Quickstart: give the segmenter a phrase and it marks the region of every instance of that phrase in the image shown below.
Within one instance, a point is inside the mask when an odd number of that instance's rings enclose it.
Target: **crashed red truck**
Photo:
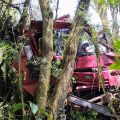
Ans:
[[[85,42],[81,42],[78,48],[78,52],[76,58],[74,72],[73,76],[75,76],[75,81],[74,85],[73,92],[76,92],[90,90],[98,89],[99,87],[98,70],[95,53],[94,54],[94,49],[90,42],[88,42],[89,40]],[[35,33],[39,33],[39,37],[37,39],[40,37],[43,37],[41,36],[42,32],[42,21],[31,21],[30,27],[28,31],[27,29],[25,32],[25,36],[29,39],[30,43],[30,45],[25,46],[24,49],[22,56],[22,60],[21,67],[24,74],[25,72],[25,79],[23,83],[23,89],[33,96],[35,96],[36,91],[37,87],[37,81],[33,79],[32,81],[30,78],[30,73],[27,67],[27,62],[31,57],[32,56],[38,56],[41,54],[40,53],[35,35],[37,34]],[[102,79],[103,77],[105,87],[115,87],[119,85],[120,81],[119,73],[120,71],[112,70],[114,71],[109,70],[109,66],[113,64],[115,61],[115,55],[113,52],[112,47],[109,46],[107,42],[108,42],[106,38],[104,33],[101,33],[100,41],[99,45],[100,49],[100,62],[102,69]],[[65,15],[57,19],[54,23],[54,30],[66,30],[70,29],[71,24],[71,20],[69,15]],[[53,58],[57,60],[62,58],[61,55],[56,53],[53,57]],[[14,66],[18,71],[18,64],[16,60],[14,60]],[[106,44],[104,43],[102,43],[102,39],[106,39]]]

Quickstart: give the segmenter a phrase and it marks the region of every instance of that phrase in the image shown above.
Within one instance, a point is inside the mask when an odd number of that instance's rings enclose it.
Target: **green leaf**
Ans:
[[[22,103],[18,103],[14,105],[13,108],[13,112],[15,112],[22,109]]]
[[[30,101],[30,106],[31,110],[34,115],[38,112],[38,106],[35,104],[31,102]]]
[[[114,49],[115,54],[116,53],[120,53],[120,39],[116,38],[115,38],[113,43]]]
[[[44,108],[40,108],[39,111],[40,113],[46,116],[49,116],[48,112],[46,112],[46,110]]]
[[[114,6],[119,4],[120,2],[119,0],[108,0],[108,2],[109,4]]]
[[[101,5],[103,5],[107,2],[104,0],[98,0],[98,4]]]

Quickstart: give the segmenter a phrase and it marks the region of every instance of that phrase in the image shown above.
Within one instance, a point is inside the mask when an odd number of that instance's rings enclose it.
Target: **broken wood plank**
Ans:
[[[98,105],[94,103],[89,102],[86,100],[79,98],[75,96],[68,96],[68,102],[72,103],[76,105],[85,107],[89,109],[94,110],[105,115],[111,116],[111,112],[107,107]]]
[[[98,100],[104,98],[102,97],[106,95],[103,94],[101,95],[96,97],[89,100],[87,101],[92,102],[94,102]]]
[[[72,96],[68,96],[68,102],[75,105],[84,107],[95,111],[99,113],[101,113],[108,116],[118,118],[120,118],[120,115],[115,114],[111,113],[110,109],[108,107],[95,104],[95,103],[88,102],[88,101],[78,97],[71,95]]]

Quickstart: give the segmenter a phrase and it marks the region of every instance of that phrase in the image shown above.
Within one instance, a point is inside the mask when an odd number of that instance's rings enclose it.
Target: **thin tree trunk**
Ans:
[[[108,19],[107,18],[107,10],[108,6],[107,6],[106,2],[102,4],[99,4],[99,2],[95,0],[94,1],[96,8],[96,12],[98,13],[102,23],[103,29],[104,30],[108,27],[109,23]]]
[[[118,16],[118,6],[110,6],[111,13],[112,17],[112,30],[114,37],[117,37],[119,33],[119,28],[117,16]]]
[[[66,48],[65,55],[65,59],[64,57],[65,62],[63,71],[63,75],[61,77],[60,81],[59,81],[57,86],[56,89],[54,96],[53,94],[54,98],[53,96],[49,101],[49,105],[52,109],[52,111],[54,118],[52,119],[56,120],[60,109],[61,108],[64,106],[64,102],[67,97],[69,91],[70,85],[70,81],[73,73],[75,60],[76,56],[77,48],[80,36],[80,34],[82,30],[83,24],[85,20],[85,16],[83,16],[83,12],[85,14],[88,9],[90,1],[91,0],[80,0],[79,4],[77,8],[76,14],[74,19],[73,26],[72,30],[69,36],[68,41]]]
[[[49,86],[51,73],[51,64],[53,57],[53,14],[51,9],[50,6],[49,0],[39,0],[41,10],[42,14],[43,22],[43,30],[42,47],[42,59],[40,65],[40,77],[38,82],[38,86],[36,98],[37,103],[39,107],[39,108],[46,109],[47,103],[47,99]],[[38,112],[38,117],[40,114],[40,112]]]
[[[107,27],[108,29],[109,23],[107,17],[107,5],[105,5],[101,8],[101,12],[99,13],[103,27],[103,29],[104,31]]]
[[[24,4],[23,11],[18,24],[17,27],[20,31],[24,29],[27,21],[28,10],[30,2],[30,0],[25,0]]]
[[[57,19],[58,15],[59,4],[59,0],[57,0],[56,10],[56,14],[55,19]]]

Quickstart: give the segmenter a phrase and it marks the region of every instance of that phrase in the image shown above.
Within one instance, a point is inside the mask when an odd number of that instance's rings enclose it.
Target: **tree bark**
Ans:
[[[50,6],[49,0],[39,0],[41,10],[42,14],[43,22],[43,30],[42,47],[42,57],[40,65],[40,77],[38,82],[38,86],[36,98],[37,103],[40,109],[41,108],[45,110],[47,105],[47,101],[49,85],[50,81],[51,71],[51,65],[53,57],[53,14],[51,9]],[[38,116],[40,116],[40,112],[38,112]]]
[[[53,94],[54,98],[53,96],[49,101],[49,105],[52,109],[53,117],[54,115],[53,119],[56,120],[60,109],[61,108],[64,106],[64,102],[67,97],[67,96],[69,92],[70,86],[70,81],[73,73],[75,60],[76,56],[77,49],[79,41],[81,31],[82,31],[83,24],[85,20],[85,16],[82,14],[85,14],[88,9],[90,1],[91,0],[80,0],[79,4],[78,5],[76,13],[73,24],[73,27],[69,36],[67,45],[66,46],[64,61],[66,62],[64,62],[63,75],[61,77],[60,81],[59,81],[57,86],[56,89],[54,96]]]
[[[107,9],[108,7],[106,2],[102,4],[99,4],[99,2],[95,0],[94,1],[96,8],[96,12],[98,13],[102,23],[104,31],[107,27],[108,29],[109,22],[107,18]]]
[[[30,0],[25,0],[22,14],[18,23],[17,27],[20,31],[24,29],[27,21],[28,9],[30,2]]]
[[[109,23],[107,17],[107,5],[103,5],[103,7],[101,9],[100,13],[99,13],[103,27],[104,30],[109,27]]]
[[[119,12],[118,8],[119,10],[118,6],[110,6],[111,13],[112,17],[112,30],[114,37],[117,37],[119,33],[119,28],[117,16],[118,16],[118,10]]]
[[[55,19],[57,19],[58,15],[59,4],[59,0],[57,0],[56,10],[56,14]]]

